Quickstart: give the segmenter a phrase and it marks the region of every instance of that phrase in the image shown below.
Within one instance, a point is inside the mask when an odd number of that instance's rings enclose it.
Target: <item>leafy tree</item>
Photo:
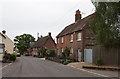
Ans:
[[[64,51],[63,50],[62,55],[65,61],[67,60],[67,59],[70,55],[70,50],[66,47]]]
[[[16,36],[14,39],[15,43],[15,47],[18,49],[21,54],[22,54],[27,51],[27,50],[29,47],[30,42],[34,42],[35,40],[35,39],[32,35],[28,34],[22,34],[24,35]]]
[[[116,47],[120,46],[120,2],[99,2],[97,6],[96,7],[95,5],[96,9],[95,15],[91,21],[90,25],[91,25],[92,30],[95,35],[97,45],[98,44],[103,45],[107,47]]]

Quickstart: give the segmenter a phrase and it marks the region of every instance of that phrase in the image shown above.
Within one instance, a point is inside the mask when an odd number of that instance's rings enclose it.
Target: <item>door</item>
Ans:
[[[84,61],[87,62],[92,63],[92,49],[84,49]]]
[[[78,51],[78,61],[81,61],[81,52],[79,48]]]

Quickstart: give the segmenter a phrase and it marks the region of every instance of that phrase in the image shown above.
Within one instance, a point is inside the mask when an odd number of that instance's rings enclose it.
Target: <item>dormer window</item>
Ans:
[[[81,39],[81,33],[78,33],[77,36],[77,41],[80,41]]]
[[[71,34],[70,37],[70,42],[73,42],[73,34]]]

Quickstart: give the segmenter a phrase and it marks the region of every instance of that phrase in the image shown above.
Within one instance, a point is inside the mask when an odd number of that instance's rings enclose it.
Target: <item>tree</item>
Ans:
[[[34,42],[35,40],[35,39],[32,35],[28,34],[22,34],[24,35],[16,36],[14,39],[15,43],[15,47],[18,49],[21,54],[22,54],[27,51],[28,47],[29,49],[30,42]]]
[[[99,2],[97,6],[96,7],[95,5],[96,9],[95,15],[91,21],[90,25],[92,30],[95,35],[97,45],[98,44],[103,45],[107,47],[116,47],[120,46],[120,2]]]
[[[64,51],[63,50],[62,55],[65,61],[67,60],[67,59],[70,55],[70,50],[66,47]]]

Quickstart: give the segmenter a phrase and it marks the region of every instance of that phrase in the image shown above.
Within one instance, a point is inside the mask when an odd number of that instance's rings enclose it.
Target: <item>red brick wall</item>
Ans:
[[[45,47],[48,49],[56,49],[56,45],[53,41],[52,39],[48,39],[46,43],[45,42]]]
[[[72,34],[66,35],[66,36],[63,36],[64,39],[64,43],[61,43],[61,41],[60,41],[60,43],[58,44],[58,41],[57,41],[57,50],[59,50],[60,51],[60,55],[62,52],[61,52],[61,48],[64,48],[64,49],[67,47],[70,49],[70,48],[73,48],[73,54],[71,55],[71,58],[73,58],[76,59],[76,61],[78,56],[77,56],[78,52],[77,51],[80,48],[81,50],[83,50],[83,41],[81,40],[81,41],[77,41],[77,34],[80,32],[82,33],[82,31],[75,32],[73,33],[73,42],[70,42],[70,36]],[[59,39],[61,40],[62,37],[59,37]],[[83,39],[83,36],[82,36],[82,39]],[[58,37],[57,40],[58,40]],[[83,35],[83,34],[82,34]]]

